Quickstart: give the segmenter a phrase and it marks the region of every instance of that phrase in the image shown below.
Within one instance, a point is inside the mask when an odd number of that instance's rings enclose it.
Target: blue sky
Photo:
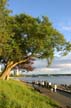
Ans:
[[[60,32],[64,34],[65,38],[70,41],[71,41],[71,0],[9,0],[9,8],[13,10],[13,14],[17,14],[24,13],[31,15],[35,17],[48,16],[50,21],[52,22],[54,27],[60,31]]]

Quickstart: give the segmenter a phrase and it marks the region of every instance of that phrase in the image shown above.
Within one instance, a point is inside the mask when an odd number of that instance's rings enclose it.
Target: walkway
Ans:
[[[37,86],[37,85],[34,86],[35,88],[36,89],[42,93],[44,95],[48,96],[59,103],[62,107],[63,108],[71,108],[71,93],[69,93],[59,90],[56,91],[58,92],[52,92],[49,90],[45,88]]]

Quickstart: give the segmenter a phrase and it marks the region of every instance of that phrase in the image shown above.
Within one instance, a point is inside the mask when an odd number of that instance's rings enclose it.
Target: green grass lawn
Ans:
[[[32,88],[33,87],[28,86],[25,84],[19,81],[15,81],[11,80],[7,81],[0,80],[0,108],[58,108],[58,105],[50,99],[48,97],[44,96],[43,96]]]

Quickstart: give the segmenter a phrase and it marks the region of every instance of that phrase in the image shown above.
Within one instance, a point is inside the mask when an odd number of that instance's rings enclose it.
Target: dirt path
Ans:
[[[34,87],[44,95],[48,96],[59,103],[62,107],[63,108],[71,108],[71,94],[61,91],[58,90],[57,92],[52,92],[49,90],[45,88],[37,86]]]

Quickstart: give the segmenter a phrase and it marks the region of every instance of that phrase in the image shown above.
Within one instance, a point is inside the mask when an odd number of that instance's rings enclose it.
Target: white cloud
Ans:
[[[71,26],[62,26],[62,29],[67,31],[71,31]]]
[[[65,68],[71,68],[71,63],[65,63],[63,64],[59,63],[60,64],[54,66],[58,67],[67,69]]]
[[[59,22],[57,25],[57,26],[61,31],[61,29],[67,31],[71,31],[71,20],[65,20],[67,21]]]

